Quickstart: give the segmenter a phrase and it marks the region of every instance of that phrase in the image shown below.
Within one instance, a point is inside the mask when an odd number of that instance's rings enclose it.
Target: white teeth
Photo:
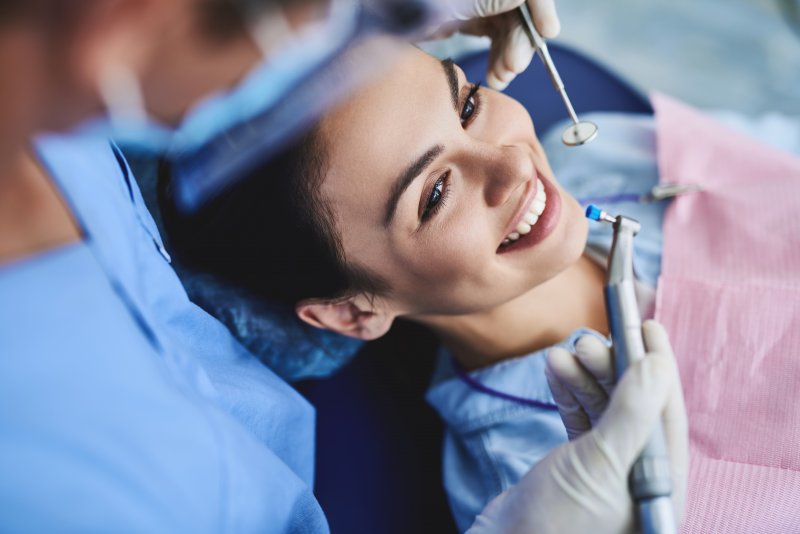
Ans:
[[[532,228],[538,221],[546,206],[546,195],[544,185],[541,180],[537,180],[537,192],[530,206],[528,211],[512,233],[510,233],[502,243],[502,245],[508,245],[517,240],[522,236],[528,234]]]

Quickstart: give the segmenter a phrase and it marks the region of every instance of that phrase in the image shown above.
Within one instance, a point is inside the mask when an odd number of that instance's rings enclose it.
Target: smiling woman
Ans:
[[[191,220],[167,216],[171,237],[185,259],[217,272],[268,297],[279,298],[295,306],[300,317],[313,325],[369,340],[386,333],[396,317],[410,318],[434,328],[453,343],[456,356],[468,367],[478,367],[558,342],[578,327],[588,325],[604,331],[600,271],[581,255],[586,241],[587,224],[578,203],[560,187],[551,170],[526,110],[510,97],[470,84],[452,61],[439,61],[410,46],[405,58],[385,76],[360,91],[331,114],[313,132],[269,166],[268,173],[285,179],[263,179],[264,169]],[[541,302],[573,293],[583,296],[556,313],[551,307],[539,312]],[[595,284],[596,299],[585,299],[587,283]],[[532,336],[529,324],[543,325]],[[502,340],[490,333],[503,331]]]
[[[180,259],[268,298],[278,298],[293,306],[298,316],[309,324],[368,341],[384,335],[398,317],[432,328],[462,369],[495,369],[501,361],[530,354],[530,378],[523,396],[532,397],[515,424],[521,433],[534,432],[535,439],[518,465],[530,465],[566,437],[544,377],[544,350],[556,344],[572,344],[590,329],[600,338],[606,331],[602,292],[602,267],[584,255],[588,226],[578,202],[556,181],[526,109],[510,97],[469,82],[452,60],[439,61],[410,46],[404,57],[380,78],[367,85],[333,111],[297,145],[202,212],[186,220],[171,210],[168,180],[163,180],[162,201],[169,236]],[[446,482],[457,519],[464,527],[491,498],[516,478],[488,468],[479,433],[468,437],[456,429],[458,417],[452,400],[436,406],[452,428],[445,456]],[[459,409],[474,410],[465,402]]]
[[[537,317],[529,299],[542,303],[533,293],[553,286],[558,276],[580,261],[587,228],[579,205],[558,186],[524,107],[502,94],[471,85],[450,61],[439,62],[412,48],[403,62],[381,80],[362,91],[324,120],[320,132],[328,141],[328,164],[320,190],[333,208],[346,257],[389,283],[390,291],[370,301],[354,296],[348,301],[365,313],[352,318],[373,335],[384,333],[395,317],[404,316],[428,325],[448,339],[458,358],[466,367],[480,367],[500,358],[518,355],[565,338],[577,325],[597,325],[597,321],[585,321],[585,312],[572,315],[582,322],[571,325],[561,317],[541,331],[554,337],[533,339],[526,325],[524,339],[512,335],[519,318],[544,324],[546,317]],[[340,312],[303,302],[298,308],[302,318],[324,327],[341,331]],[[550,201],[533,228],[525,220],[538,194]],[[528,235],[512,244],[503,245],[515,233]]]

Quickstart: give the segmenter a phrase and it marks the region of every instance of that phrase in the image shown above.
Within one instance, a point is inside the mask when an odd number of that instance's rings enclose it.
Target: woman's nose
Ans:
[[[519,145],[503,145],[488,148],[483,156],[482,169],[484,189],[484,194],[487,205],[492,206],[502,205],[509,200],[515,190],[521,185],[536,178],[536,170],[529,152]]]

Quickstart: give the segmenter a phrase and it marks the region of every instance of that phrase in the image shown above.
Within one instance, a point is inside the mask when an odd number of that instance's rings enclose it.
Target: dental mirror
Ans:
[[[579,146],[591,141],[597,136],[598,130],[597,125],[589,121],[579,121],[569,98],[566,93],[564,85],[557,71],[546,44],[535,28],[527,3],[523,2],[518,9],[532,44],[546,69],[556,90],[562,99],[572,120],[573,124],[567,127],[562,135],[562,142],[568,146]]]
[[[568,146],[579,146],[591,141],[597,136],[598,128],[596,124],[590,121],[577,121],[565,129],[562,135],[562,142]]]

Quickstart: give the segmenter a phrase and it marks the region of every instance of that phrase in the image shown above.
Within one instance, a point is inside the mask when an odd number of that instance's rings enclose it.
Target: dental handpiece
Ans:
[[[597,125],[592,122],[579,120],[568,96],[563,82],[557,70],[544,40],[535,28],[527,2],[523,2],[519,8],[519,12],[531,43],[545,67],[554,87],[559,94],[566,107],[573,124],[565,129],[562,135],[562,142],[569,146],[577,146],[582,145],[594,139],[598,131]]]
[[[641,318],[635,293],[633,265],[633,239],[642,227],[638,221],[621,215],[613,217],[591,204],[586,211],[586,216],[592,220],[612,223],[614,230],[612,245],[609,257],[604,291],[607,317],[611,334],[616,377],[620,379],[628,366],[645,357],[645,350],[641,330]],[[631,495],[636,503],[641,531],[645,534],[664,534],[677,532],[671,496],[672,488],[669,459],[663,427],[659,424],[631,470],[629,482]]]

